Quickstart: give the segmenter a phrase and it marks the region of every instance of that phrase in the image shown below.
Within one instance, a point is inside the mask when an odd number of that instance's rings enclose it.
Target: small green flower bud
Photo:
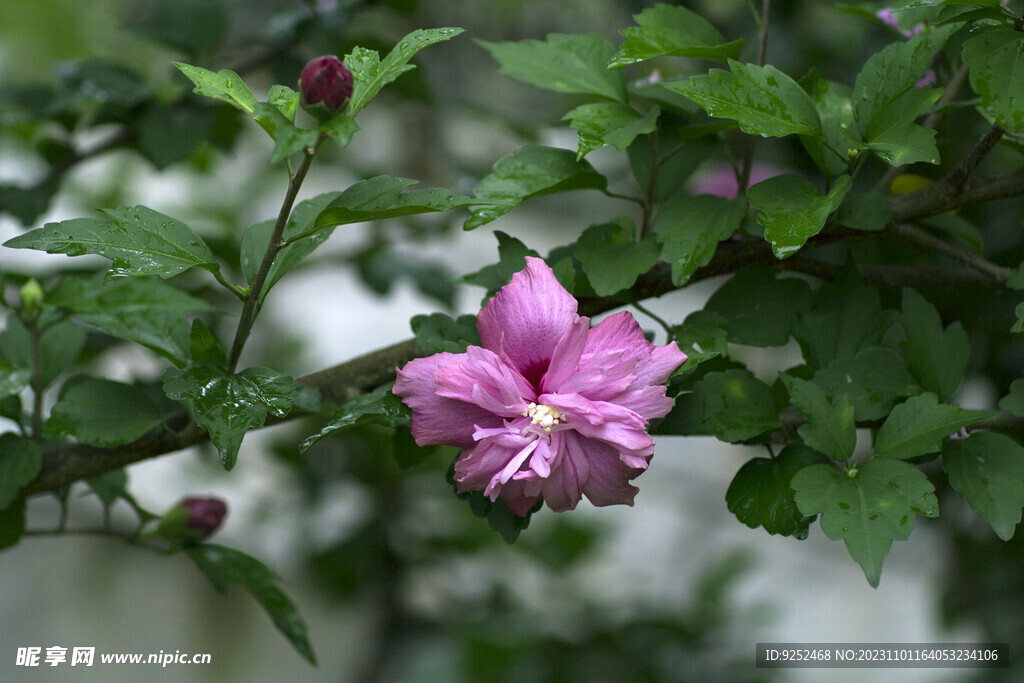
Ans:
[[[30,318],[34,317],[40,304],[44,297],[43,291],[39,283],[34,278],[30,278],[22,287],[20,291],[21,303],[23,309],[26,315]]]

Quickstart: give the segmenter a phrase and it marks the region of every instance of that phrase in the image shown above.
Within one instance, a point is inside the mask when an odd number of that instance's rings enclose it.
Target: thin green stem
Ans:
[[[923,247],[937,251],[985,275],[998,284],[1003,284],[1014,273],[1012,269],[999,266],[971,252],[962,250],[950,243],[914,226],[905,224],[895,224],[892,229],[895,233]]]
[[[657,185],[661,160],[659,156],[658,141],[658,128],[657,125],[650,136],[651,142],[651,169],[648,187],[645,200],[642,205],[642,218],[638,238],[643,239],[648,233],[651,226]]]
[[[245,301],[247,296],[236,286],[227,281],[219,269],[212,272],[217,281],[240,300]]]
[[[42,441],[42,411],[43,395],[45,387],[43,382],[42,371],[41,344],[41,332],[36,320],[32,317],[24,316],[23,322],[28,332],[32,359],[32,371],[31,386],[33,394],[33,402],[31,418],[32,424],[32,438],[37,441]]]
[[[601,192],[606,196],[616,199],[624,200],[636,203],[642,207],[645,205],[644,199],[612,192],[602,188]]]
[[[758,140],[757,136],[750,135],[748,139],[747,146],[738,185],[738,195],[743,195],[748,187],[752,170],[754,155]],[[770,0],[763,0],[761,19],[759,23],[760,29],[759,42],[758,65],[763,67],[765,63],[768,35],[770,4]]]
[[[161,554],[170,555],[178,551],[176,547],[162,547],[145,541],[137,535],[118,532],[108,528],[94,528],[72,529],[56,528],[54,529],[28,529],[22,532],[22,537],[38,537],[75,535],[82,536],[95,536],[118,540],[129,544],[147,549]]]
[[[234,373],[244,347],[260,309],[260,294],[277,254],[285,245],[282,237],[294,203],[305,177],[320,146],[327,137],[325,133],[320,133],[314,145],[306,149],[300,166],[290,178],[287,191],[276,221],[265,253],[245,299],[242,312],[228,359],[228,370]]]

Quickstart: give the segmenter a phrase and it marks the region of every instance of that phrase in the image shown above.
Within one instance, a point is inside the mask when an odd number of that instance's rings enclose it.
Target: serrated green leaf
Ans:
[[[970,350],[965,330],[958,320],[944,329],[936,308],[913,289],[904,287],[900,321],[906,337],[900,345],[911,372],[925,389],[935,393],[942,400],[949,400],[960,385],[969,360]]]
[[[206,312],[216,310],[212,305],[160,280],[139,277],[106,281],[102,273],[86,278],[65,277],[54,289],[47,293],[47,304],[73,311],[78,320],[96,326],[103,333],[145,346],[178,365],[184,365],[189,360],[188,327],[184,314],[188,312]]]
[[[330,192],[300,202],[293,210],[282,234],[282,240],[296,240],[279,251],[271,267],[259,296],[261,304],[274,286],[284,275],[325,241],[333,232],[333,227],[314,228],[316,219],[341,193]],[[274,227],[274,221],[265,221],[248,227],[243,235],[240,256],[242,271],[250,284],[253,280],[265,253]]]
[[[225,369],[227,365],[226,353],[220,344],[203,322],[197,318],[192,323],[190,334],[190,351],[191,359],[196,363],[208,363]]]
[[[418,29],[402,38],[381,62],[377,52],[356,47],[343,61],[353,73],[354,85],[353,93],[349,105],[349,114],[352,118],[373,99],[384,86],[415,67],[407,62],[418,52],[430,45],[450,39],[462,33],[464,29],[452,27]]]
[[[30,439],[9,432],[0,435],[0,511],[3,511],[10,506],[22,488],[34,480],[41,470],[43,459],[42,448],[38,443]],[[0,542],[0,548],[4,544]]]
[[[758,346],[782,346],[788,342],[799,313],[809,307],[811,296],[809,286],[802,280],[791,278],[777,278],[770,269],[758,267],[747,267],[740,270],[708,299],[704,310],[721,316],[730,342]]]
[[[216,72],[179,62],[171,62],[195,85],[194,93],[221,100],[228,103],[249,115],[253,115],[257,100],[238,74],[233,71],[226,69]]]
[[[815,383],[785,374],[780,374],[779,378],[783,383],[795,407],[808,418],[809,423],[798,428],[798,432],[808,446],[829,457],[838,460],[846,460],[852,455],[856,442],[856,426],[854,416],[854,408],[848,394],[839,394],[833,401],[829,401],[822,389]]]
[[[987,519],[998,537],[1007,542],[1013,537],[1017,524],[1021,521],[1024,504],[1024,448],[1007,435],[979,430],[966,439],[949,439],[944,443],[942,451],[942,462],[951,486],[963,495],[970,508]]]
[[[120,498],[126,499],[138,512],[142,512],[134,499],[127,490],[128,476],[123,468],[109,471],[89,478],[85,481],[92,492],[107,509]]]
[[[24,499],[20,499],[5,509],[0,509],[0,550],[10,547],[18,543],[24,530],[25,522],[25,507],[26,503]]]
[[[271,163],[277,163],[296,153],[312,147],[316,144],[319,134],[318,130],[299,128],[282,113],[278,107],[272,104],[258,101],[253,107],[252,117],[259,123],[275,142],[274,149],[269,161]]]
[[[581,159],[590,152],[605,146],[611,146],[620,151],[625,150],[638,135],[651,133],[655,129],[660,112],[658,107],[651,107],[645,114],[641,114],[630,106],[616,102],[601,102],[581,105],[568,112],[561,120],[570,120],[570,127],[576,129],[579,137],[577,159]]]
[[[729,239],[739,228],[746,213],[746,200],[742,197],[732,200],[710,195],[700,195],[681,198],[664,209],[654,227],[654,231],[663,244],[661,258],[671,265],[673,285],[680,286],[684,285],[696,270],[710,263],[719,242]]]
[[[892,217],[892,207],[890,199],[879,192],[867,192],[850,196],[842,205],[836,218],[839,224],[856,230],[867,231],[879,231],[885,229]]]
[[[274,84],[269,88],[268,95],[268,103],[278,109],[280,112],[289,122],[294,123],[300,100],[300,93],[286,86],[278,84]]]
[[[464,229],[471,230],[493,221],[503,216],[527,199],[553,193],[582,189],[605,189],[607,182],[606,178],[598,172],[585,160],[577,160],[572,151],[542,146],[526,146],[499,160],[494,166],[491,173],[480,180],[475,187],[471,215],[464,224]]]
[[[131,442],[143,436],[162,422],[160,411],[142,390],[129,385],[98,378],[77,377],[65,384],[57,402],[53,407],[45,426],[45,433],[50,436],[72,437],[80,442],[96,446],[114,446]]]
[[[608,69],[617,69],[626,65],[662,56],[686,57],[724,61],[737,58],[744,41],[738,40],[727,43],[722,35],[704,18],[692,11],[683,7],[659,3],[655,7],[646,9],[633,17],[638,26],[619,30],[626,40],[608,63]]]
[[[632,286],[636,279],[655,265],[660,252],[657,244],[651,237],[637,242],[631,228],[614,222],[590,227],[578,238],[575,254],[597,296],[609,296]]]
[[[76,256],[87,254],[97,254],[113,260],[109,276],[113,278],[143,275],[157,275],[164,279],[172,277],[194,266],[198,266],[216,272],[219,268],[209,247],[184,223],[143,206],[103,210],[109,219],[75,219],[49,224],[7,241],[4,246],[16,248],[27,248]]]
[[[725,496],[729,511],[750,528],[763,527],[769,534],[789,536],[802,540],[807,539],[809,524],[814,520],[814,516],[803,515],[797,508],[790,483],[795,473],[812,464],[823,464],[828,461],[819,453],[799,443],[785,447],[775,458],[754,458],[745,463],[736,474],[729,486]]]
[[[723,441],[734,443],[751,439],[765,432],[780,428],[782,424],[778,417],[778,406],[770,387],[745,370],[729,370],[709,373],[694,389],[694,398],[699,410],[699,422],[706,431]]]
[[[171,368],[164,372],[162,379],[165,394],[173,400],[191,400],[193,415],[197,423],[209,432],[212,441],[217,448],[225,468],[229,470],[234,467],[242,440],[248,430],[263,426],[268,413],[280,417],[287,416],[296,393],[291,377],[279,374],[266,368],[256,367],[249,368],[238,374],[230,374],[224,369],[208,363],[189,365],[183,369]]]
[[[344,148],[348,145],[355,133],[359,131],[360,127],[352,117],[344,113],[340,113],[319,124],[319,130],[331,137],[340,148]]]
[[[315,443],[336,432],[361,424],[374,423],[392,427],[409,425],[411,421],[411,411],[401,400],[391,392],[393,384],[386,384],[371,392],[357,397],[342,405],[326,425],[316,434],[305,439],[299,446],[300,452],[304,452]]]
[[[483,287],[487,290],[487,297],[491,296],[499,289],[510,281],[513,275],[525,267],[525,256],[532,256],[539,257],[537,251],[528,248],[520,240],[495,229],[494,233],[498,241],[499,263],[487,266],[476,272],[463,277],[462,282]]]
[[[959,26],[928,27],[904,42],[893,42],[869,58],[855,80],[852,96],[854,116],[861,131],[865,131],[876,117],[917,84],[931,65],[934,57]]]
[[[926,87],[914,87],[888,103],[863,125],[865,147],[873,151],[891,166],[900,166],[921,162],[935,164],[940,162],[939,153],[934,140],[935,130],[914,123],[915,119],[938,100],[943,91]]]
[[[77,359],[85,343],[86,333],[82,328],[69,321],[62,321],[45,327],[40,335],[39,346],[41,385],[45,388]],[[12,312],[7,316],[5,329],[0,334],[0,348],[5,356],[14,366],[32,372],[34,367],[31,337],[21,320]]]
[[[848,157],[851,152],[855,152],[864,146],[855,128],[852,108],[851,91],[849,86],[822,78],[815,69],[809,74],[801,79],[800,83],[810,95],[818,112],[822,128],[822,138],[809,135],[801,135],[800,140],[814,162],[832,179],[849,171]]]
[[[768,179],[747,189],[747,198],[751,205],[758,210],[757,222],[764,227],[765,239],[771,243],[774,255],[780,259],[790,256],[800,249],[807,240],[821,231],[829,215],[838,208],[852,184],[851,177],[844,175],[836,178],[829,193],[823,196],[815,185],[806,179],[790,174],[783,174]]]
[[[1024,33],[1008,28],[997,28],[983,31],[964,42],[962,49],[962,61],[970,67],[969,75],[971,86],[981,97],[981,110],[995,120],[1011,134],[1021,134],[1024,130]]]
[[[435,313],[428,315],[415,315],[409,323],[415,336],[415,343],[418,348],[428,354],[445,352],[454,353],[463,353],[469,345],[480,346],[481,342],[477,331],[475,315],[465,314],[454,319],[444,313]]]
[[[477,44],[488,50],[493,58],[501,65],[498,72],[534,86],[564,93],[592,95],[620,102],[626,102],[625,80],[621,72],[608,70],[607,66],[615,50],[606,39],[598,34],[580,35],[553,34],[548,35],[545,41],[529,40],[514,42],[493,42],[477,40]]]
[[[735,119],[743,132],[769,137],[780,137],[792,134],[808,134],[820,137],[822,133],[820,118],[813,102],[807,94],[792,78],[770,65],[762,67],[729,59],[730,72],[713,68],[707,75],[694,76],[685,81],[663,82],[661,86],[693,100],[712,117]]]
[[[224,593],[231,585],[238,585],[251,594],[268,614],[276,627],[289,641],[299,654],[315,665],[316,659],[307,635],[306,627],[292,602],[276,585],[276,577],[262,562],[238,550],[219,545],[203,543],[184,546],[184,550],[200,570],[211,582],[218,592]]]
[[[880,347],[868,347],[851,358],[839,358],[831,362],[828,367],[818,370],[812,378],[830,399],[842,395],[850,396],[856,420],[876,420],[887,416],[894,405],[901,400],[920,393],[921,389],[909,371],[903,358],[892,349]]]
[[[939,512],[933,486],[920,470],[904,462],[886,459],[874,459],[862,465],[852,477],[829,465],[811,465],[796,473],[791,481],[799,511],[806,515],[820,514],[820,527],[830,540],[843,540],[851,557],[861,566],[870,585],[877,588],[884,559],[894,540],[907,540],[913,530],[915,515],[937,517]]]
[[[966,410],[952,405],[940,404],[935,394],[923,393],[895,406],[875,437],[874,450],[875,457],[905,459],[940,451],[942,439],[975,422],[996,414],[988,411]]]
[[[812,370],[816,371],[823,367],[827,367],[837,358],[849,359],[855,357],[862,349],[880,345],[885,334],[896,320],[896,312],[881,309],[877,290],[864,285],[857,270],[851,265],[839,279],[820,288],[811,309],[800,313],[792,333],[799,343],[805,360]]]
[[[357,183],[339,194],[320,212],[313,224],[313,231],[345,224],[380,220],[430,212],[446,211],[476,203],[476,199],[461,195],[453,195],[450,191],[439,188],[402,192],[407,187],[418,183],[414,180],[381,175]]]
[[[1012,382],[1009,389],[1009,393],[999,401],[998,407],[1019,417],[1024,417],[1024,379],[1018,379]]]

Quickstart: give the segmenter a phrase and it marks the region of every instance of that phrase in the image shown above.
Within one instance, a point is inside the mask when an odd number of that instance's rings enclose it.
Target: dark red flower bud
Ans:
[[[180,538],[192,540],[202,540],[213,534],[219,527],[227,513],[227,507],[224,501],[211,497],[187,497],[176,505],[161,518],[157,533],[167,538]]]
[[[304,68],[300,77],[300,91],[304,108],[312,114],[321,118],[334,114],[348,101],[352,94],[354,86],[353,75],[343,62],[333,55],[324,55],[310,60]]]

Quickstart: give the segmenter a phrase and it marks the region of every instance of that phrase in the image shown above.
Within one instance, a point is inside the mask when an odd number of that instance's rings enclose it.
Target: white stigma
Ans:
[[[547,405],[541,405],[531,402],[526,409],[521,413],[525,417],[531,417],[531,425],[536,425],[543,429],[546,433],[551,433],[552,427],[558,425],[565,420],[564,414],[555,407]]]

